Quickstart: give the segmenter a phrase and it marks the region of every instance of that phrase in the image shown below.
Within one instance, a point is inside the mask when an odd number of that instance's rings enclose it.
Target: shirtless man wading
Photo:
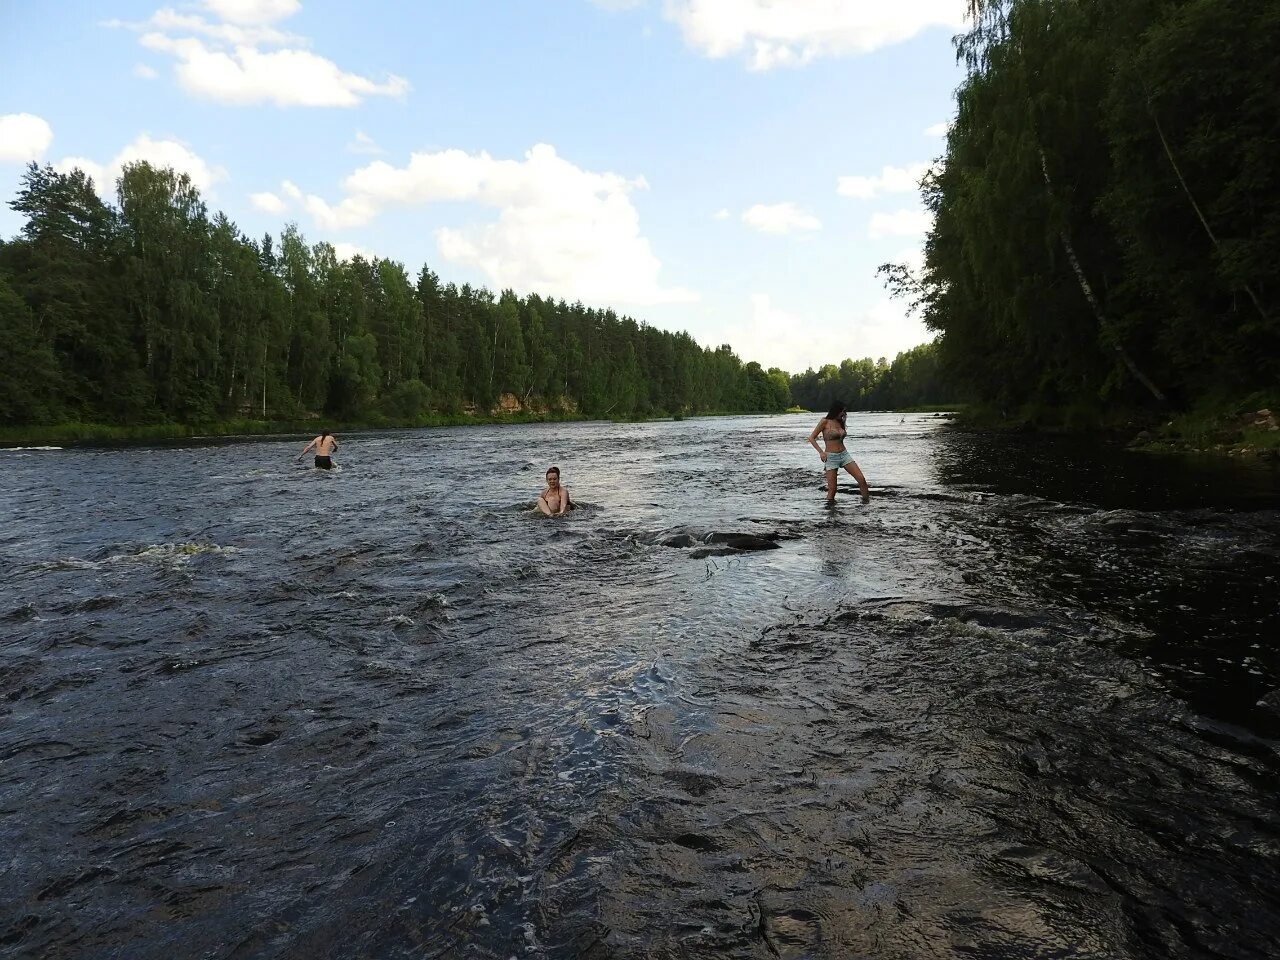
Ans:
[[[332,469],[333,465],[331,457],[333,452],[338,448],[338,443],[331,433],[324,431],[307,445],[296,459],[301,460],[308,452],[314,449],[315,453],[315,467],[319,469]]]

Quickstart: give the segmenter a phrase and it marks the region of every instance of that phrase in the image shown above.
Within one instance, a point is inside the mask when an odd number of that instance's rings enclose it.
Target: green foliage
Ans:
[[[924,201],[935,216],[920,276],[889,264],[883,271],[891,291],[921,309],[926,325],[939,332],[937,363],[957,392],[1011,418],[1039,409],[1060,422],[1095,423],[1112,409],[1151,406],[1191,407],[1207,395],[1226,391],[1239,396],[1280,383],[1280,110],[1276,108],[1274,52],[1280,41],[1280,6],[1247,0],[976,0],[973,27],[957,44],[970,73],[957,94],[957,113],[938,172],[924,183]]]
[[[945,402],[955,395],[940,371],[937,344],[928,343],[898,354],[891,364],[883,358],[876,361],[866,358],[856,361],[847,358],[838,366],[827,364],[817,371],[811,369],[790,378],[790,395],[803,409],[827,411],[838,400],[850,410],[899,410],[918,407],[952,409],[956,406]]]
[[[118,207],[104,204],[85,174],[29,166],[12,207],[27,218],[21,236],[0,246],[0,340],[15,371],[0,392],[0,426],[67,420],[109,437],[115,425],[155,424],[162,436],[195,424],[285,421],[323,414],[338,421],[421,423],[500,409],[532,418],[563,414],[629,418],[671,413],[781,411],[792,401],[785,373],[742,362],[728,346],[704,349],[686,334],[661,331],[613,312],[542,298],[445,284],[425,265],[413,282],[399,262],[358,257],[341,263],[327,242],[309,246],[292,224],[280,236],[251,240],[221,213],[211,216],[188,177],[140,163],[127,166],[117,186]]]
[[[50,346],[42,339],[34,316],[24,301],[9,286],[0,275],[0,342],[5,344],[5,375],[0,380],[0,423],[43,423],[56,419],[57,364]]]

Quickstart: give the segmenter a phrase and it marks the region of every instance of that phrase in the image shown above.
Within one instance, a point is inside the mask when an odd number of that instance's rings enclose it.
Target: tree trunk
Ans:
[[[1107,319],[1086,277],[1074,249],[1068,230],[1064,227],[1059,233],[1059,237],[1075,276],[1087,301],[1092,309],[1101,331],[1105,334],[1109,326]],[[1113,340],[1111,346],[1131,374],[1161,403],[1167,402],[1164,394],[1139,368],[1128,353],[1118,341]],[[1042,147],[1039,151],[1043,176],[1048,193],[1052,197],[1052,184],[1047,167],[1047,159]]]

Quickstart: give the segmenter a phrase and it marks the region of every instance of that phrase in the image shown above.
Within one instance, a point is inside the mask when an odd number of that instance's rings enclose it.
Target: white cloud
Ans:
[[[798,231],[813,231],[821,228],[821,222],[816,216],[797,207],[794,203],[787,202],[771,205],[755,204],[742,214],[741,221],[759,232],[778,234],[787,234]]]
[[[132,72],[137,77],[146,80],[150,80],[154,79],[158,76],[157,71],[148,65],[143,63],[136,63]]]
[[[366,96],[403,96],[409,89],[408,81],[391,75],[381,84],[358,75],[344,72],[331,61],[305,50],[287,49],[265,51],[242,45],[229,52],[212,47],[195,38],[173,38],[157,32],[143,35],[141,43],[151,49],[172,54],[178,62],[175,71],[181,86],[193,95],[228,104],[245,105],[271,102],[279,106],[356,106]]]
[[[344,242],[340,242],[332,245],[334,249],[336,259],[340,261],[349,261],[358,255],[367,260],[374,260],[376,256],[365,249],[354,244]]]
[[[851,350],[847,355],[855,359],[864,357],[893,359],[898,353],[930,341],[934,336],[919,317],[908,317],[902,304],[885,296],[852,321],[848,342]]]
[[[258,192],[250,195],[250,202],[256,209],[273,214],[282,214],[286,209],[286,204],[279,196],[270,192]]]
[[[225,170],[210,165],[184,144],[173,140],[154,140],[146,134],[141,134],[125,147],[109,162],[103,163],[82,157],[65,157],[54,166],[63,173],[77,167],[93,178],[100,194],[108,196],[114,191],[116,181],[127,164],[144,160],[157,168],[170,167],[180,173],[187,173],[196,189],[207,195],[213,185],[227,178]]]
[[[839,364],[844,358],[885,357],[891,360],[898,353],[930,340],[932,335],[918,318],[908,318],[900,305],[884,296],[869,308],[851,313],[810,314],[778,306],[768,294],[756,293],[750,297],[750,318],[721,327],[713,342],[728,342],[744,361],[755,360],[767,368],[777,366],[793,374],[830,363]]]
[[[301,8],[300,0],[203,0],[203,6],[222,19],[235,23],[248,24],[268,23],[291,16]]]
[[[110,197],[115,187],[115,176],[109,176],[107,167],[100,163],[87,158],[74,156],[64,158],[53,166],[61,173],[67,173],[74,169],[78,169],[91,178],[99,194],[105,197]]]
[[[679,26],[687,43],[712,59],[746,52],[752,70],[766,70],[780,66],[801,66],[820,58],[864,54],[908,39],[935,25],[955,29],[963,25],[966,8],[965,0],[899,0],[890,4],[847,0],[665,0],[665,16]]]
[[[918,317],[908,317],[900,304],[884,296],[866,309],[833,315],[801,316],[779,309],[766,296],[756,295],[753,300],[752,320],[737,330],[729,333],[729,341],[744,360],[756,360],[766,367],[778,366],[794,374],[811,368],[816,370],[827,364],[839,365],[844,359],[885,358],[890,361],[899,353],[930,341],[934,335]],[[796,336],[798,330],[804,330],[804,336]]]
[[[285,181],[281,190],[300,204],[323,230],[339,230],[366,224],[387,209],[432,203],[463,200],[499,211],[496,221],[437,230],[436,239],[441,255],[450,262],[478,269],[495,287],[507,287],[594,304],[643,305],[694,301],[698,297],[688,290],[663,285],[658,278],[661,264],[640,232],[638,213],[628,195],[647,186],[644,179],[583,170],[558,155],[553,146],[539,143],[520,160],[499,160],[484,152],[472,155],[460,150],[413,154],[404,168],[378,160],[353,172],[342,184],[347,195],[334,205]]]
[[[925,129],[924,134],[926,137],[939,138],[946,136],[951,126],[951,122],[942,122],[931,126]]]
[[[203,6],[215,19],[164,7],[140,24],[112,20],[103,25],[141,31],[140,44],[147,49],[171,56],[179,85],[192,95],[222,103],[238,105],[273,103],[278,106],[351,107],[372,96],[402,97],[410,90],[407,80],[390,74],[381,82],[344,70],[330,60],[305,48],[309,41],[272,25],[296,12],[301,7],[297,0],[205,0]]]
[[[726,208],[719,209],[713,215],[713,219],[720,221],[729,219],[731,215],[730,211]]]
[[[255,46],[261,44],[306,46],[306,39],[265,24],[247,24],[210,21],[198,15],[180,13],[170,8],[161,8],[145,21],[138,24],[118,23],[112,24],[148,33],[175,34],[198,34],[219,42],[235,46],[246,45]]]
[[[53,133],[49,124],[41,117],[26,113],[0,115],[0,162],[15,162],[24,163],[40,160],[52,141]]]
[[[875,239],[893,236],[918,236],[928,231],[932,224],[932,216],[927,211],[921,210],[902,209],[891,213],[876,212],[872,215],[868,231],[870,238]]]
[[[744,323],[733,325],[721,339],[727,341],[744,361],[756,361],[766,368],[777,366],[792,373],[803,368],[804,338],[796,336],[797,331],[806,327],[805,320],[774,305],[769,295],[756,292],[750,296],[751,308],[750,319]]]
[[[921,179],[930,168],[930,164],[921,162],[904,168],[885,166],[880,175],[868,177],[862,176],[840,176],[837,182],[837,191],[838,195],[865,199],[870,199],[880,194],[887,193],[913,192],[917,190]]]
[[[385,154],[385,150],[378,145],[374,140],[362,131],[357,130],[352,141],[347,144],[346,148],[348,152],[357,154],[376,155]]]

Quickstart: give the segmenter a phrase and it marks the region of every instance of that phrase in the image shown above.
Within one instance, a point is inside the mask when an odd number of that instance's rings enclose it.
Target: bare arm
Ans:
[[[570,501],[569,491],[567,487],[560,487],[559,509],[557,511],[557,515],[564,514],[568,509]]]
[[[306,453],[316,447],[317,440],[313,439],[310,443],[307,444],[298,456],[297,459],[302,459],[302,457],[306,455]]]
[[[820,455],[821,459],[825,462],[826,458],[826,454],[818,445],[816,441],[818,437],[821,433],[826,422],[826,418],[823,418],[810,434],[808,441]]]

